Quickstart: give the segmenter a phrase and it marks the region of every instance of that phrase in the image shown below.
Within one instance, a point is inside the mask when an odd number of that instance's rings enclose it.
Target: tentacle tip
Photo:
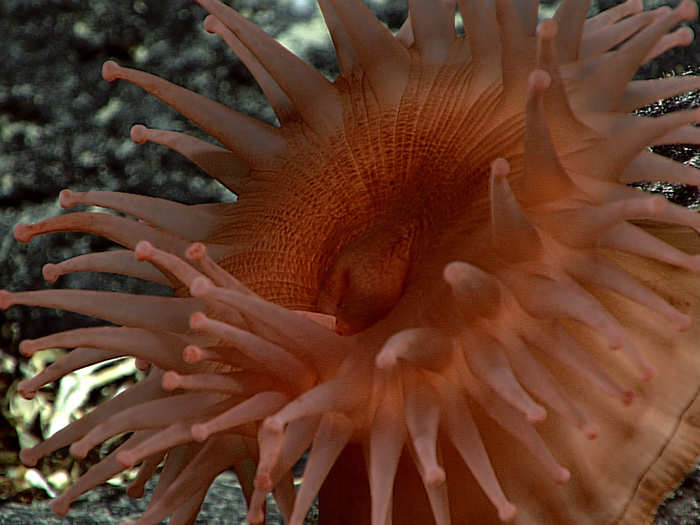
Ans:
[[[210,434],[205,424],[197,423],[199,424],[193,424],[190,431],[192,436],[195,441],[199,442],[203,442],[208,438]]]
[[[131,140],[136,144],[140,145],[148,142],[148,128],[142,124],[138,124],[131,127],[130,134]]]
[[[561,485],[566,483],[570,480],[571,476],[570,471],[564,467],[560,467],[555,475],[554,479],[556,483]]]
[[[251,525],[255,525],[263,523],[264,517],[262,510],[255,508],[256,509],[251,508],[248,513],[245,519],[247,523]]]
[[[62,274],[60,268],[60,266],[52,263],[48,263],[43,266],[42,270],[42,274],[46,282],[52,283],[56,282]]]
[[[183,349],[182,356],[184,361],[188,363],[193,364],[201,361],[202,354],[202,350],[198,347],[194,345],[188,345]],[[191,319],[190,321],[190,327],[191,325]]]
[[[642,12],[644,8],[643,1],[641,0],[627,0],[627,4],[629,7],[631,11],[631,13],[635,13]]]
[[[125,468],[132,468],[136,463],[136,459],[133,454],[128,451],[122,451],[117,454],[116,458],[119,464],[120,464]]]
[[[211,34],[216,34],[217,32],[219,22],[217,18],[212,15],[208,15],[204,20],[203,25],[206,31]]]
[[[270,416],[265,419],[263,423],[264,429],[272,433],[279,434],[283,432],[284,427],[284,423],[274,416]]]
[[[189,324],[191,329],[196,330],[202,330],[206,327],[206,323],[208,319],[206,315],[202,312],[194,312],[189,319]]]
[[[137,260],[142,261],[146,260],[153,255],[154,249],[151,243],[147,241],[143,240],[137,243],[134,249],[134,253]]]
[[[14,294],[6,290],[0,290],[0,310],[5,310],[9,308],[14,305]]]
[[[425,473],[424,478],[426,485],[430,487],[436,487],[442,485],[446,479],[445,470],[436,465],[431,467],[427,468]]]
[[[508,162],[505,158],[499,157],[492,161],[490,166],[492,175],[497,178],[506,177],[510,172],[510,166]]]
[[[60,206],[64,209],[69,209],[80,203],[80,199],[84,193],[80,192],[74,192],[68,189],[63,189],[59,194],[59,202]]]
[[[50,505],[51,510],[56,514],[61,515],[59,516],[64,516],[68,513],[70,506],[69,502],[66,501],[61,497],[53,500]]]
[[[690,27],[682,27],[677,30],[676,35],[676,46],[688,46],[694,41],[695,37],[694,30]]]
[[[452,284],[458,281],[463,273],[460,261],[452,261],[444,266],[443,271],[443,278],[448,284]]]
[[[537,33],[539,37],[545,40],[551,40],[557,35],[558,31],[558,26],[557,22],[553,19],[546,19],[539,24],[537,28]]]
[[[677,9],[682,19],[690,21],[696,19],[698,15],[698,8],[697,3],[693,0],[684,0],[678,5]]]
[[[643,365],[641,369],[641,377],[643,381],[648,382],[658,375],[657,369],[650,365]]]
[[[112,82],[119,78],[119,75],[122,68],[113,60],[108,60],[103,64],[102,69],[102,78],[108,82]]]
[[[533,90],[537,92],[542,92],[549,88],[551,82],[551,78],[550,74],[546,71],[542,69],[535,69],[530,73],[529,78],[529,87]]]
[[[162,388],[167,391],[171,391],[176,389],[180,387],[181,383],[181,376],[176,372],[171,370],[164,373],[161,380]]]
[[[20,451],[19,457],[21,461],[25,466],[30,467],[34,467],[37,463],[41,456],[37,456],[33,448],[28,448]]]
[[[139,499],[143,497],[145,493],[145,489],[142,483],[135,484],[129,485],[127,489],[127,493],[131,498],[135,499]]]
[[[547,412],[545,408],[540,405],[535,405],[526,415],[527,420],[531,423],[535,423],[540,422],[545,420],[547,416]]]
[[[390,370],[396,366],[397,361],[396,356],[388,352],[380,352],[375,359],[375,365],[378,369],[386,371]]]
[[[26,340],[21,341],[19,345],[19,349],[21,354],[26,357],[30,357],[35,353],[36,349],[33,348],[32,344],[34,340],[28,339],[24,339]],[[20,384],[24,383],[24,381],[21,383]]]
[[[507,501],[499,507],[498,510],[499,519],[504,522],[510,522],[516,517],[517,513],[517,508],[510,502]]]
[[[37,391],[33,386],[29,380],[25,380],[20,382],[17,387],[18,391],[23,398],[29,400],[33,399],[36,395]]]
[[[190,293],[195,297],[201,297],[207,294],[212,284],[210,280],[204,277],[198,276],[193,279],[190,285]]]
[[[581,428],[585,436],[590,440],[596,439],[600,432],[600,427],[593,423],[585,423]]]
[[[613,335],[609,337],[608,341],[608,345],[611,350],[617,350],[621,349],[624,345],[625,342],[623,337],[620,335]]]
[[[687,331],[692,325],[692,318],[685,314],[680,314],[675,321],[676,329],[681,332]]]
[[[79,459],[84,459],[87,455],[88,450],[84,450],[80,443],[81,442],[75,442],[70,446],[69,451],[72,456]]]
[[[15,239],[19,242],[25,243],[30,241],[34,236],[32,232],[32,225],[21,223],[19,223],[14,227],[13,232]]]
[[[700,255],[694,255],[690,257],[689,262],[690,260],[689,268],[692,272],[693,271],[697,273],[700,273]]]
[[[206,248],[204,244],[200,242],[196,242],[189,246],[186,251],[185,255],[188,260],[195,261],[201,261],[206,254]]]
[[[149,362],[142,359],[136,358],[134,362],[135,365],[138,370],[143,371],[148,371],[151,367],[152,365],[153,364]]]
[[[273,489],[273,485],[272,480],[268,472],[260,472],[255,475],[254,484],[255,488],[261,492],[265,493],[269,493]]]

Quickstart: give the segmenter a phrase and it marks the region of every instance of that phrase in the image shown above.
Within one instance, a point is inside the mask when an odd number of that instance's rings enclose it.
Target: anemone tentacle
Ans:
[[[73,330],[22,343],[27,355],[54,346],[76,349],[19,388],[29,398],[46,383],[78,367],[127,354],[152,367],[147,379],[21,456],[27,465],[65,445],[78,457],[110,436],[130,431],[135,434],[53,504],[62,515],[77,496],[122,469],[143,463],[129,494],[138,495],[163,458],[166,462],[148,511],[135,523],[193,522],[209,483],[221,470],[233,466],[245,491],[249,523],[263,523],[265,498],[272,491],[287,522],[300,525],[318,492],[323,523],[337,523],[340,506],[358,505],[357,523],[592,523],[641,523],[660,496],[660,479],[676,481],[698,452],[696,418],[700,355],[691,348],[698,335],[700,254],[698,214],[625,186],[632,180],[654,178],[697,183],[697,171],[661,157],[646,147],[680,140],[698,143],[696,108],[653,119],[629,113],[649,102],[700,87],[698,77],[632,81],[638,66],[668,49],[690,43],[688,30],[677,26],[698,17],[694,1],[649,11],[633,0],[586,20],[588,2],[564,1],[553,19],[537,23],[538,1],[408,0],[408,20],[394,36],[360,0],[318,0],[340,63],[340,75],[333,83],[219,0],[197,0],[210,13],[204,27],[224,40],[252,71],[280,121],[275,129],[155,76],[107,62],[102,71],[106,80],[124,79],[161,98],[221,142],[224,148],[179,133],[134,126],[133,141],[160,143],[188,157],[239,196],[233,204],[187,206],[153,198],[110,192],[61,192],[62,206],[99,205],[134,218],[81,211],[14,228],[23,243],[43,233],[78,231],[109,237],[129,250],[88,255],[44,267],[47,281],[75,271],[114,271],[170,285],[176,297],[149,297],[79,290],[0,292],[0,309],[19,304],[67,309],[99,317],[122,326]],[[294,489],[291,468],[310,447],[302,488]],[[606,470],[611,494],[595,492],[594,477]],[[453,25],[457,7],[465,23],[465,36],[458,36]]]

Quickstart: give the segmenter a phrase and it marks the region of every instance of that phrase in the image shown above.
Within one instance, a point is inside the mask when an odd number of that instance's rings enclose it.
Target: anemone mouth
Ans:
[[[133,431],[131,438],[53,503],[62,515],[77,496],[125,467],[143,464],[131,492],[137,494],[165,457],[159,488],[140,523],[155,523],[171,514],[175,522],[192,522],[212,478],[232,466],[245,489],[251,524],[263,521],[266,495],[273,492],[288,523],[300,525],[317,492],[341,494],[344,482],[331,471],[347,465],[347,447],[360,446],[366,466],[361,488],[345,486],[372,499],[360,521],[374,524],[424,522],[509,521],[519,515],[524,522],[617,523],[648,512],[653,494],[632,509],[625,503],[637,497],[639,480],[676,462],[687,463],[697,451],[696,431],[679,437],[668,433],[692,420],[700,367],[690,347],[695,336],[697,255],[679,250],[698,243],[676,232],[700,227],[695,213],[623,185],[632,172],[653,179],[660,164],[648,162],[647,146],[681,136],[698,138],[688,128],[699,119],[696,109],[647,120],[627,112],[661,97],[700,86],[696,78],[637,84],[631,74],[649,57],[687,41],[687,34],[669,31],[697,15],[693,2],[645,14],[635,0],[586,22],[584,4],[564,1],[555,18],[537,25],[537,3],[497,2],[495,8],[460,0],[467,38],[454,34],[455,1],[410,2],[410,18],[397,36],[389,32],[361,2],[320,1],[340,61],[341,77],[332,84],[230,8],[214,0],[198,0],[211,14],[204,27],[222,37],[252,70],[280,120],[280,129],[262,124],[154,76],[107,62],[102,70],[105,80],[126,79],[169,103],[220,141],[220,147],[177,133],[134,126],[134,142],[158,142],[184,154],[240,195],[235,205],[185,206],[160,199],[110,192],[61,192],[61,206],[98,205],[138,219],[88,212],[71,213],[14,229],[22,243],[47,232],[77,231],[98,234],[122,244],[127,250],[83,256],[44,268],[49,281],[74,271],[113,271],[171,285],[177,297],[167,298],[75,290],[0,292],[0,309],[20,304],[68,309],[103,318],[117,326],[73,330],[22,343],[27,355],[54,346],[75,348],[65,358],[18,388],[27,397],[68,371],[115,356],[132,355],[151,371],[147,379],[22,455],[29,465],[66,444],[78,458],[109,436]],[[622,499],[607,503],[592,495],[594,470],[614,470],[613,488]],[[302,487],[294,489],[290,467],[310,448]],[[678,165],[668,177],[699,182],[696,171]],[[673,225],[652,236],[636,219]],[[648,456],[667,447],[684,449],[662,461]],[[679,412],[681,422],[668,422],[668,413]],[[327,519],[337,511],[331,496]]]

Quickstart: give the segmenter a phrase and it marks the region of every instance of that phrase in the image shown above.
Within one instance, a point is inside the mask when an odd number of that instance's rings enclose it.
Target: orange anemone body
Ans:
[[[280,127],[266,125],[149,74],[106,62],[103,77],[131,81],[179,110],[223,145],[217,146],[177,133],[134,126],[132,139],[162,143],[186,156],[239,195],[234,204],[186,206],[158,199],[110,192],[61,193],[62,206],[96,205],[120,211],[140,220],[88,212],[68,214],[14,229],[21,242],[46,232],[81,231],[107,236],[127,249],[84,256],[44,268],[48,280],[73,271],[114,271],[173,286],[174,298],[70,290],[0,293],[0,307],[22,304],[68,309],[107,319],[117,326],[78,329],[22,343],[25,354],[56,346],[74,349],[59,367],[63,372],[120,354],[153,364],[147,379],[22,455],[28,465],[66,444],[77,457],[112,435],[133,431],[129,439],[55,501],[52,508],[63,515],[74,498],[128,466],[142,464],[130,493],[136,496],[164,458],[158,489],[140,523],[191,523],[214,476],[230,466],[237,472],[248,503],[250,524],[264,521],[264,497],[272,491],[287,522],[299,525],[319,491],[322,523],[421,524],[479,523],[576,524],[647,523],[660,499],[678,483],[700,453],[700,355],[693,346],[700,334],[698,214],[625,185],[634,179],[699,183],[695,169],[668,161],[647,150],[650,145],[697,141],[698,110],[681,111],[653,119],[630,114],[647,103],[700,87],[697,76],[633,82],[638,66],[669,48],[689,43],[688,30],[674,28],[698,15],[694,2],[646,12],[633,0],[586,20],[588,2],[564,1],[553,19],[537,23],[537,1],[409,0],[409,19],[395,36],[358,0],[318,0],[335,45],[341,75],[332,83],[218,0],[197,0],[210,14],[204,27],[224,38],[255,76],[277,115]],[[61,373],[47,371],[19,386],[27,398]],[[291,467],[308,448],[309,456],[300,489],[292,484]],[[465,37],[454,33],[456,7],[464,18]]]

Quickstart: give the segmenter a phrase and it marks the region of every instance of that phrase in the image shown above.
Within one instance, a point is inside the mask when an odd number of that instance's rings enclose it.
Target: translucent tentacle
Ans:
[[[59,202],[63,208],[69,209],[77,205],[94,205],[123,212],[179,236],[192,240],[204,240],[218,223],[217,216],[208,212],[206,208],[184,205],[170,200],[129,193],[101,191],[75,192],[68,190],[62,190],[59,196]]]
[[[115,352],[107,352],[101,349],[91,348],[77,348],[54,362],[49,366],[30,379],[20,382],[17,387],[19,393],[26,399],[33,399],[40,388],[47,384],[56,380],[78,369],[94,364],[112,359],[120,355]],[[23,355],[32,355],[33,351],[22,350]]]
[[[143,144],[147,142],[153,142],[167,147],[179,153],[194,163],[229,189],[236,194],[240,194],[243,186],[248,179],[250,171],[249,166],[234,155],[231,151],[186,134],[174,131],[148,128],[140,124],[132,127],[130,133],[132,140],[137,144]]]
[[[322,74],[297,57],[283,46],[233,9],[216,0],[196,0],[199,4],[221,21],[251,52],[293,103],[297,112],[312,126],[320,124],[325,128],[334,128],[342,124],[338,95],[334,87]]]
[[[575,0],[564,0],[556,11],[554,19],[559,27],[556,44],[560,60],[564,64],[575,61],[579,58],[579,53],[581,38],[583,34],[586,16],[590,4],[590,0],[581,1]]]
[[[160,372],[153,371],[146,380],[138,383],[106,402],[100,405],[95,409],[56,433],[46,440],[31,448],[23,449],[20,454],[20,458],[25,465],[34,466],[43,457],[82,438],[96,425],[132,406],[155,399],[161,398],[167,395],[160,387]]]
[[[132,276],[167,286],[172,286],[172,282],[164,275],[150,264],[140,262],[135,260],[133,253],[129,250],[114,250],[106,252],[90,253],[77,256],[55,264],[51,263],[45,264],[42,270],[44,278],[49,282],[56,282],[61,276],[77,272],[96,272],[113,273]]]
[[[136,70],[122,67],[111,60],[103,65],[103,77],[110,82],[121,78],[140,87],[161,100],[198,125],[222,143],[238,157],[250,166],[262,166],[267,158],[281,154],[286,147],[278,131],[268,125],[233,110],[225,106],[151,74]]]
[[[507,180],[507,176],[510,172],[510,167],[505,159],[496,159],[491,166],[490,189],[491,213],[491,229],[492,245],[501,257],[509,261],[521,261],[534,259],[539,256],[542,246],[539,236],[523,211]]]
[[[454,2],[440,0],[432,2],[421,0],[409,0],[409,11],[412,22],[412,28],[416,46],[424,62],[431,65],[440,65],[445,59],[455,38],[454,23],[454,14],[455,6]]]
[[[229,46],[255,78],[282,124],[289,120],[296,112],[294,105],[265,67],[256,57],[227,26],[214,16],[210,15],[204,20],[204,26],[207,31],[219,35]]]
[[[351,421],[344,415],[337,413],[330,413],[322,416],[320,424],[315,436],[303,475],[303,482],[297,495],[290,521],[290,525],[303,525],[305,517],[311,505],[323,482],[338,456],[350,439],[352,434],[353,428]]]
[[[175,298],[86,290],[55,289],[49,290],[18,292],[0,291],[0,309],[6,309],[13,305],[39,306],[71,311],[99,318],[116,324],[155,330],[164,330],[182,333],[189,331],[189,318],[192,313],[203,310],[205,305],[199,298]]]
[[[401,43],[395,39],[392,33],[382,24],[361,0],[329,0],[352,45],[353,50],[359,61],[359,65],[373,87],[378,100],[382,105],[391,106],[397,106],[407,78],[409,63],[408,53]]]
[[[82,346],[99,348],[114,356],[133,356],[154,364],[165,369],[172,369],[184,373],[196,372],[199,368],[182,361],[182,349],[187,345],[188,341],[174,334],[131,327],[92,327],[66,331],[33,340],[23,340],[22,345],[23,352],[30,353],[49,348],[70,348]]]

